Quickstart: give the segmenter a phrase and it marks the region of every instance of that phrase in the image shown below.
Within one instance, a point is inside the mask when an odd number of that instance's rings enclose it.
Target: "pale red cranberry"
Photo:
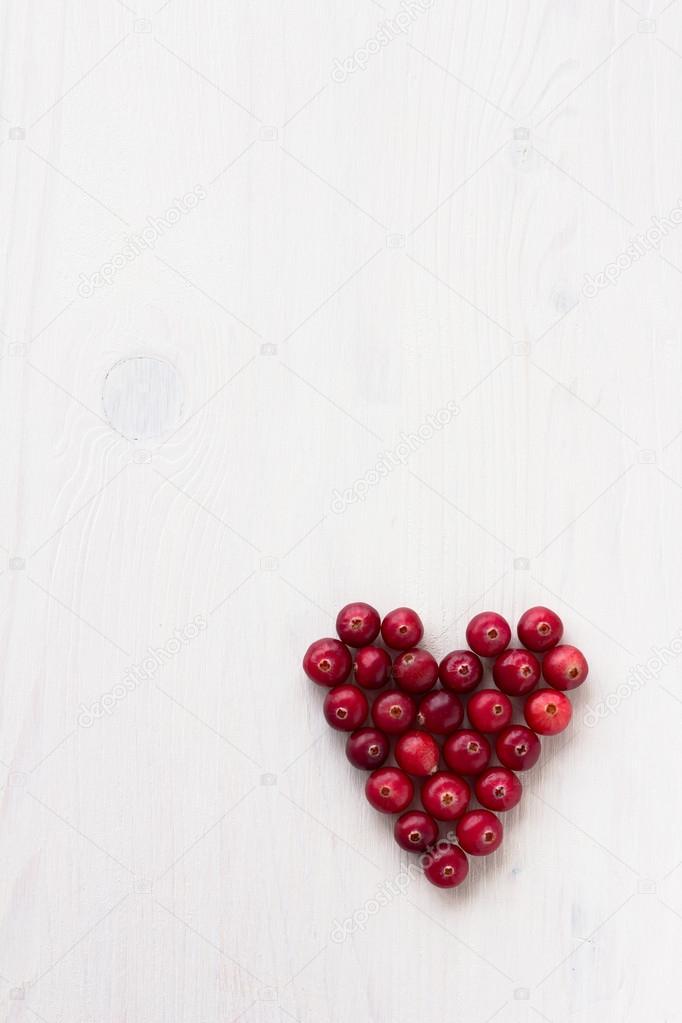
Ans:
[[[303,658],[303,669],[310,679],[320,685],[331,687],[345,681],[350,673],[352,665],[352,658],[346,646],[338,640],[333,638],[325,638],[316,641],[310,645]]]
[[[402,690],[415,694],[423,693],[433,688],[438,678],[438,665],[432,655],[423,649],[415,648],[406,651],[398,655],[393,664],[393,678]]]
[[[458,822],[456,829],[456,833],[459,844],[466,852],[472,855],[487,855],[495,851],[501,844],[503,837],[503,826],[501,821],[488,809],[468,811]]]
[[[379,634],[381,621],[378,611],[369,604],[362,602],[355,602],[347,605],[339,611],[336,620],[336,629],[341,640],[348,645],[354,647],[361,647],[372,643]]]
[[[366,689],[375,690],[383,687],[390,678],[392,663],[390,655],[382,648],[370,645],[362,648],[357,651],[353,668],[355,682]]]
[[[444,770],[435,774],[422,785],[421,792],[421,800],[425,810],[438,820],[447,821],[455,820],[465,811],[470,799],[470,789],[467,783],[458,775]]]
[[[443,757],[450,768],[457,773],[465,775],[476,775],[488,765],[491,755],[490,742],[480,733],[470,729],[463,729],[453,733],[446,738],[443,747]]]
[[[397,735],[403,733],[413,726],[417,713],[417,708],[415,702],[409,695],[398,690],[390,690],[379,695],[375,700],[372,706],[371,714],[374,725],[389,735]]]
[[[432,734],[446,735],[460,727],[464,714],[462,703],[454,693],[438,690],[425,694],[419,703],[417,718],[417,725]]]
[[[399,766],[409,774],[419,777],[426,777],[434,773],[437,769],[440,753],[440,748],[434,739],[426,733],[421,731],[408,731],[397,739],[394,752],[395,759]]]
[[[477,777],[475,784],[475,794],[480,804],[488,809],[498,811],[506,811],[511,809],[519,803],[522,795],[522,784],[519,778],[509,769],[502,767],[494,767],[485,771]]]
[[[529,692],[535,687],[541,676],[541,664],[531,651],[520,649],[510,649],[499,655],[493,663],[493,676],[495,683],[502,692],[515,696],[524,695]]]
[[[542,672],[546,682],[555,689],[565,691],[575,689],[584,682],[588,674],[588,664],[582,652],[573,646],[567,645],[560,645],[552,649],[545,655],[542,665]]]
[[[383,765],[387,758],[390,751],[390,743],[388,738],[381,730],[367,727],[353,732],[346,741],[346,756],[352,765],[363,770],[373,770]]]
[[[563,624],[559,616],[552,610],[543,606],[535,606],[524,612],[518,622],[517,627],[517,634],[520,642],[527,648],[536,652],[545,652],[559,643],[563,634]]]
[[[493,657],[501,653],[509,644],[511,637],[511,629],[506,620],[500,615],[494,612],[485,611],[478,614],[469,622],[466,631],[466,639],[468,644],[474,652],[480,656]]]
[[[480,732],[487,733],[497,733],[511,722],[513,714],[513,707],[510,700],[505,694],[493,689],[484,689],[472,694],[469,699],[467,706],[467,715],[473,728]]]
[[[534,732],[525,726],[521,725],[510,725],[498,734],[496,741],[496,754],[501,763],[507,768],[517,771],[527,770],[533,767],[539,758],[541,750],[540,740]]]
[[[422,811],[407,811],[398,818],[394,827],[394,837],[399,846],[406,851],[423,852],[438,839],[439,831],[438,826],[432,817]]]
[[[541,735],[555,735],[563,731],[569,725],[572,715],[572,708],[570,700],[563,692],[553,689],[541,689],[531,694],[527,699],[524,706],[524,716],[529,727]]]
[[[426,855],[424,859],[424,874],[431,883],[440,888],[453,888],[459,885],[465,880],[468,873],[468,860],[462,849],[457,846],[450,844],[439,843],[437,847]]]
[[[372,772],[367,780],[365,788],[366,796],[371,805],[380,812],[392,814],[400,813],[406,809],[414,797],[414,785],[406,773],[398,768],[388,767],[383,767]]]
[[[417,613],[410,608],[400,607],[388,613],[381,624],[381,633],[385,644],[393,649],[408,650],[418,645],[423,635],[423,625]]]
[[[363,725],[367,717],[369,709],[367,698],[359,688],[350,684],[340,684],[329,691],[325,698],[323,708],[324,715],[328,723],[332,728],[343,731],[353,731]]]
[[[483,666],[479,658],[469,650],[454,650],[444,656],[439,665],[439,676],[443,687],[457,693],[467,693],[473,691],[479,684],[483,676]]]

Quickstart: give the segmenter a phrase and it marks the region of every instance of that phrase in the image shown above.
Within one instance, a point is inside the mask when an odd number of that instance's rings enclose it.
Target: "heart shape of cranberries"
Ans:
[[[509,647],[513,633],[506,619],[496,612],[480,612],[467,624],[465,648],[449,652],[438,662],[421,644],[425,629],[417,612],[402,606],[382,617],[369,603],[353,602],[341,609],[336,620],[337,637],[314,641],[303,656],[303,669],[313,682],[328,689],[322,708],[330,727],[348,733],[346,756],[357,769],[370,772],[364,789],[368,801],[378,812],[397,816],[393,836],[402,849],[419,854],[424,876],[437,887],[452,888],[462,883],[470,870],[468,856],[484,856],[496,851],[503,839],[503,824],[498,815],[517,806],[523,793],[519,773],[531,769],[541,756],[541,736],[555,736],[569,725],[573,711],[567,692],[583,684],[589,671],[586,659],[576,647],[561,643],[564,629],[560,616],[545,606],[535,606],[522,613],[517,625],[518,648]],[[489,667],[492,685],[484,680]]]

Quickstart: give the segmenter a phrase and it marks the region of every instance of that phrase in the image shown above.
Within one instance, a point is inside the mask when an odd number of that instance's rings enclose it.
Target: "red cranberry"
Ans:
[[[504,766],[513,770],[519,771],[531,769],[539,758],[541,750],[541,743],[536,734],[527,727],[520,725],[510,725],[497,735],[496,746],[497,757]]]
[[[355,682],[364,688],[372,690],[382,688],[390,677],[392,662],[389,654],[382,648],[374,646],[367,646],[358,650],[353,667]]]
[[[452,734],[446,738],[443,748],[443,757],[450,768],[460,774],[469,775],[476,775],[488,765],[491,754],[491,748],[487,739],[481,734],[473,730],[463,729]]]
[[[518,804],[522,795],[522,784],[519,778],[511,771],[503,767],[494,767],[484,771],[475,781],[475,794],[481,805],[491,810],[504,811],[510,810]]]
[[[440,756],[440,748],[434,739],[425,732],[417,731],[408,731],[399,737],[396,743],[394,753],[396,761],[401,768],[413,776],[426,777],[434,773],[437,769]]]
[[[350,684],[340,684],[329,691],[325,698],[323,706],[324,715],[330,727],[343,731],[353,731],[361,726],[365,722],[369,710],[367,698],[359,688]]]
[[[472,855],[487,855],[493,852],[500,846],[503,836],[503,824],[490,810],[474,810],[467,813],[459,820],[456,829],[457,838],[460,845],[466,852]]]
[[[439,676],[443,687],[458,693],[468,693],[477,687],[483,676],[483,666],[479,658],[473,653],[467,650],[456,650],[447,654],[440,663],[439,670]]]
[[[331,687],[346,680],[352,667],[352,659],[347,647],[338,640],[333,638],[325,638],[316,641],[310,645],[303,659],[303,669],[310,679],[321,685]]]
[[[469,622],[466,631],[466,639],[468,644],[474,652],[480,656],[491,657],[496,656],[506,648],[511,638],[511,629],[506,620],[500,615],[494,612],[485,611],[478,614]]]
[[[368,728],[363,728],[351,733],[346,742],[346,754],[349,761],[356,767],[363,770],[375,769],[383,765],[390,751],[390,744],[386,735],[378,729]]]
[[[467,705],[467,713],[470,723],[476,730],[486,733],[496,733],[506,726],[511,722],[513,714],[513,707],[508,697],[496,690],[485,689],[472,694]]]
[[[427,879],[436,886],[442,888],[452,888],[461,884],[465,879],[468,873],[468,860],[462,849],[457,846],[450,844],[439,843],[438,847],[426,854],[424,861],[424,872]]]
[[[418,645],[423,635],[423,625],[416,612],[406,607],[400,607],[388,613],[381,624],[381,634],[386,645],[394,649],[407,650]]]
[[[343,642],[352,647],[361,647],[373,642],[379,634],[381,621],[378,611],[369,604],[362,602],[356,602],[345,605],[337,615],[336,624],[337,633]]]
[[[367,799],[374,808],[383,813],[400,813],[405,810],[412,800],[414,795],[414,786],[407,774],[398,768],[384,767],[374,771],[367,780],[365,788]]]
[[[517,625],[517,632],[520,642],[526,647],[536,652],[544,652],[557,645],[561,640],[563,633],[563,624],[559,616],[552,610],[543,606],[534,606],[523,613]]]
[[[570,700],[563,692],[552,689],[541,689],[530,695],[527,699],[524,706],[524,716],[529,727],[541,735],[555,735],[564,730],[570,722],[572,715],[572,708]]]
[[[417,719],[417,724],[431,734],[445,735],[457,729],[462,723],[464,712],[461,702],[455,694],[441,690],[426,694],[420,701]]]
[[[541,671],[547,683],[555,689],[563,691],[575,689],[584,682],[588,674],[588,664],[583,654],[575,647],[568,645],[563,645],[552,648],[544,657]]]
[[[465,811],[470,799],[470,790],[468,784],[458,775],[445,771],[441,771],[429,778],[423,785],[421,791],[421,800],[425,810],[438,820],[449,821],[456,819]]]
[[[438,678],[438,665],[432,655],[423,649],[416,648],[403,652],[397,656],[393,664],[393,676],[397,684],[404,690],[411,693],[423,693],[433,688]]]
[[[537,658],[529,651],[521,649],[510,649],[498,656],[493,665],[493,676],[495,683],[502,692],[515,696],[524,695],[529,692],[536,686],[541,674],[541,666]]]
[[[406,851],[423,852],[438,839],[439,831],[438,826],[432,817],[422,811],[407,811],[399,817],[394,826],[394,837],[399,846]]]
[[[411,728],[415,721],[417,710],[415,702],[409,695],[398,690],[390,690],[379,695],[373,703],[371,714],[374,725],[389,735],[398,735]]]

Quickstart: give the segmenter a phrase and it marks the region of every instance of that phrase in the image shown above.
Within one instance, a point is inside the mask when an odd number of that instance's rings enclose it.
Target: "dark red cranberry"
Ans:
[[[435,849],[426,854],[424,862],[424,874],[431,883],[440,888],[453,888],[459,885],[465,880],[468,873],[468,859],[460,847],[451,844],[439,843]]]
[[[517,632],[520,642],[527,648],[536,652],[545,652],[559,643],[563,634],[563,624],[559,616],[552,610],[543,606],[534,606],[523,613],[517,625]]]
[[[531,651],[520,649],[510,649],[498,656],[493,665],[493,676],[495,683],[502,692],[515,696],[524,695],[531,691],[536,685],[541,675],[541,664]]]
[[[467,717],[475,730],[485,733],[497,733],[511,722],[513,714],[513,707],[510,700],[505,694],[493,689],[486,689],[475,692],[470,696],[467,706]]]
[[[408,650],[418,645],[423,635],[423,625],[417,613],[410,608],[400,607],[388,613],[381,624],[381,634],[386,645],[393,649]]]
[[[399,846],[406,851],[423,852],[438,839],[439,831],[438,826],[432,817],[422,811],[407,811],[400,816],[394,825],[394,837]]]
[[[401,768],[410,774],[419,777],[426,777],[434,773],[437,769],[440,756],[440,749],[434,738],[422,731],[408,731],[397,739],[394,752],[395,760]]]
[[[416,719],[417,709],[415,702],[409,695],[398,690],[389,690],[379,695],[374,701],[371,712],[372,719],[375,726],[390,735],[398,735],[412,727]]]
[[[511,629],[506,620],[500,615],[494,612],[485,611],[478,614],[469,622],[466,631],[466,639],[468,644],[474,652],[480,656],[493,657],[501,653],[509,644],[511,637]]]
[[[349,761],[356,767],[363,770],[373,770],[383,765],[387,758],[390,751],[390,744],[386,735],[381,730],[370,728],[363,728],[353,732],[346,741],[346,754]]]
[[[525,726],[519,725],[510,725],[497,735],[496,746],[497,757],[504,766],[512,770],[521,771],[531,769],[539,758],[541,750],[540,740],[534,732]]]
[[[438,678],[438,665],[432,655],[423,649],[415,648],[404,652],[398,655],[393,664],[393,677],[402,690],[415,694],[423,693],[433,688]]]
[[[369,709],[368,702],[364,693],[356,686],[349,684],[340,684],[329,691],[325,698],[323,708],[324,715],[330,727],[343,731],[353,731],[365,723]]]
[[[457,838],[460,845],[466,852],[472,855],[487,855],[495,851],[501,844],[503,836],[503,824],[490,810],[484,809],[482,810],[473,810],[465,814],[458,822],[456,829]]]
[[[438,690],[424,695],[419,704],[417,719],[417,725],[432,734],[447,735],[461,726],[464,714],[462,703],[455,694],[442,690]]]
[[[563,692],[553,689],[541,689],[530,695],[527,699],[524,706],[524,716],[529,727],[541,735],[556,735],[565,729],[570,722],[572,715],[572,708],[570,700]]]
[[[555,689],[565,691],[575,689],[584,682],[588,674],[588,664],[583,654],[574,646],[562,645],[553,648],[545,655],[542,665],[542,672],[546,682]]]
[[[352,659],[347,647],[338,640],[333,638],[325,638],[316,641],[310,645],[303,659],[303,669],[310,679],[320,685],[331,687],[345,681],[350,673],[352,665]]]
[[[479,658],[469,650],[456,650],[447,654],[439,664],[439,676],[443,687],[457,693],[468,693],[474,690],[479,684],[483,676],[483,666]]]
[[[355,682],[364,688],[372,690],[382,688],[390,678],[392,663],[390,655],[382,648],[374,646],[366,646],[357,651],[353,668]]]
[[[422,785],[421,792],[421,800],[425,810],[438,820],[447,821],[455,820],[465,811],[470,799],[470,789],[467,783],[458,775],[444,770],[435,774]]]
[[[352,647],[362,647],[373,642],[379,634],[381,621],[378,611],[369,604],[362,602],[355,602],[347,605],[339,611],[336,621],[336,627],[338,635],[343,642]]]
[[[383,813],[400,813],[406,809],[414,797],[414,787],[412,781],[405,772],[397,768],[389,767],[383,767],[372,772],[367,780],[365,788],[367,799],[374,808]]]
[[[522,784],[519,778],[511,771],[503,767],[494,767],[485,771],[476,779],[475,786],[476,797],[481,805],[491,810],[500,811],[510,810],[518,804],[522,795]]]
[[[446,738],[443,747],[443,757],[450,768],[457,773],[465,775],[475,775],[488,766],[491,755],[491,746],[487,739],[479,732],[467,728],[453,733]]]

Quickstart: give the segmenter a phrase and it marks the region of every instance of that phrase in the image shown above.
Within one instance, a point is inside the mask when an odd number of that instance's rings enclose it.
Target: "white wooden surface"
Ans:
[[[681,746],[682,232],[672,221],[636,260],[627,246],[681,204],[682,3],[614,0],[446,0],[401,7],[392,0],[165,0],[3,0],[1,5],[0,242],[2,249],[0,684],[0,1018],[16,1023],[414,1022],[448,1017],[472,1023],[671,1023],[682,1020],[679,962],[682,922]],[[299,659],[311,639],[332,632],[335,608],[353,598],[419,608],[436,654],[461,644],[467,615],[490,606],[515,618],[529,602],[555,605],[593,665],[570,734],[547,744],[497,855],[475,865],[467,887],[449,895],[400,876],[406,863],[321,717],[321,696],[302,676]],[[406,437],[454,403],[448,422],[406,448]],[[621,256],[621,268],[604,288],[584,284]],[[123,264],[116,257],[147,228],[148,243]],[[370,472],[382,456],[395,466],[378,481]]]

